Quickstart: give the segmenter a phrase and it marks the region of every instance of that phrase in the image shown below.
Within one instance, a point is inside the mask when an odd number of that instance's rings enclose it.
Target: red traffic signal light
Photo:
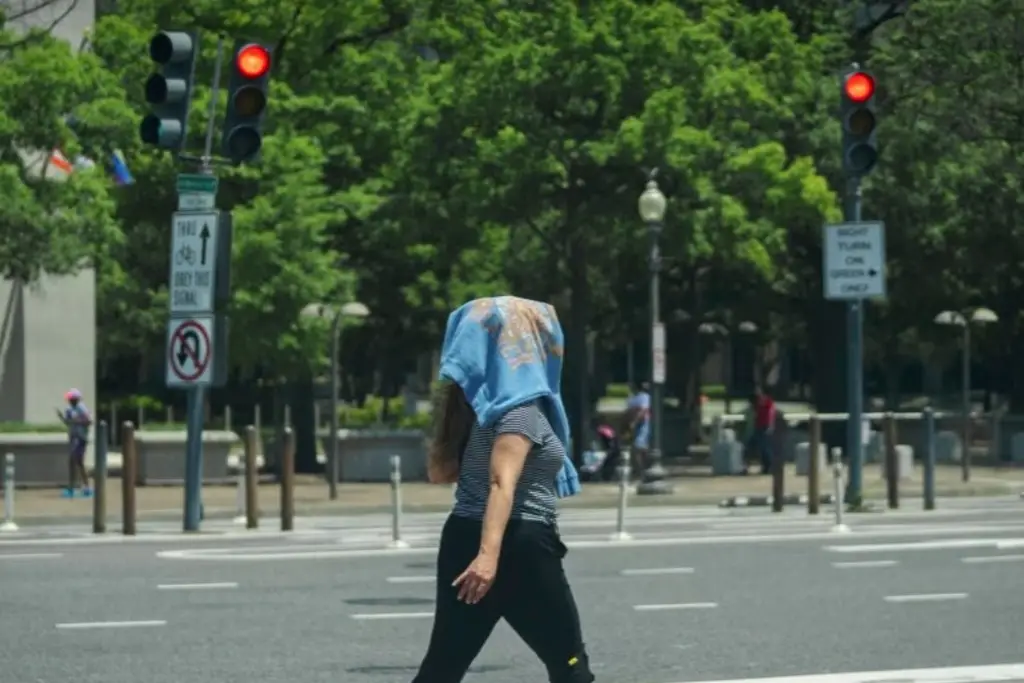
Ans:
[[[239,73],[248,78],[255,79],[263,77],[269,70],[271,65],[270,54],[263,46],[256,44],[249,44],[239,50],[236,56],[236,67]]]
[[[871,99],[875,91],[875,82],[873,77],[866,73],[862,72],[855,72],[848,77],[845,82],[844,87],[846,97],[851,101],[857,103],[862,103]]]

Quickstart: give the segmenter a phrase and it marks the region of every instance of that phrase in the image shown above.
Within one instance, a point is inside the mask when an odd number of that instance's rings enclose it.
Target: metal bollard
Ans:
[[[820,500],[820,488],[819,453],[821,446],[821,424],[817,415],[812,415],[808,421],[809,439],[808,499],[808,514],[815,515],[819,514]]]
[[[236,493],[235,497],[236,509],[236,515],[233,520],[234,524],[241,525],[246,523],[245,505],[246,503],[246,476],[245,457],[243,455],[238,464],[236,474]]]
[[[108,425],[106,421],[100,421],[96,426],[95,451],[95,460],[93,472],[93,533],[102,534],[106,532],[106,501],[108,470]]]
[[[402,512],[401,489],[401,460],[400,456],[395,455],[390,457],[391,472],[390,477],[392,493],[392,539],[388,547],[394,549],[401,549],[408,548],[409,544],[405,541],[401,539],[401,518]]]
[[[630,458],[632,454],[627,451],[622,451],[620,463],[617,469],[619,477],[619,493],[617,513],[616,530],[611,536],[611,540],[616,541],[627,541],[632,540],[632,535],[625,531],[625,521],[628,498],[629,485],[631,474]]]
[[[280,503],[281,531],[292,531],[294,527],[294,464],[296,448],[295,435],[291,427],[287,427],[284,431],[284,446],[281,454],[280,477]]]
[[[4,474],[4,520],[0,527],[0,532],[17,532],[19,527],[15,522],[15,456],[11,453],[7,453],[5,457]]]
[[[831,449],[831,455],[834,485],[835,523],[831,530],[836,533],[848,533],[851,529],[843,523],[844,491],[844,481],[842,459],[842,449],[837,447]]]
[[[923,459],[923,466],[924,470],[923,477],[923,506],[925,510],[934,510],[936,505],[935,496],[935,420],[934,411],[929,407],[924,409],[925,435],[925,445]]]
[[[136,535],[136,504],[137,452],[135,434],[135,427],[129,420],[122,425],[122,471],[121,475],[122,491],[122,535]]]
[[[895,509],[899,507],[899,493],[898,488],[900,475],[897,457],[897,428],[895,419],[892,413],[887,413],[884,420],[884,427],[885,461],[884,468],[886,480],[887,502],[889,509]]]
[[[770,462],[772,478],[772,511],[776,513],[782,512],[784,508],[785,488],[784,482],[785,470],[785,459],[782,453],[773,445],[771,452],[771,462]],[[768,438],[773,438],[773,434]]]
[[[257,447],[257,435],[256,428],[251,425],[245,429],[244,457],[245,501],[246,529],[258,529],[259,521],[258,496],[258,477],[256,451]]]

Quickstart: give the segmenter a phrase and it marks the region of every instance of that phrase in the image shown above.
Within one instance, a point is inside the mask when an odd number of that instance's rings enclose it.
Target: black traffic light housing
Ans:
[[[867,175],[874,169],[878,160],[877,133],[877,118],[875,104],[875,95],[876,83],[872,74],[861,69],[853,68],[842,74],[840,81],[841,97],[840,115],[842,126],[842,152],[843,168],[848,177],[857,178]]]
[[[235,44],[230,65],[231,73],[228,90],[228,102],[222,137],[222,154],[235,165],[258,161],[262,146],[262,126],[267,105],[270,74],[272,63],[272,51],[269,45],[239,39]]]
[[[144,143],[168,150],[180,151],[186,141],[188,119],[191,104],[195,66],[199,49],[199,37],[196,31],[162,31],[151,38],[149,46],[150,57],[160,68],[160,72],[151,74],[145,85],[145,99],[152,107],[152,111],[144,117],[140,125],[140,137]]]

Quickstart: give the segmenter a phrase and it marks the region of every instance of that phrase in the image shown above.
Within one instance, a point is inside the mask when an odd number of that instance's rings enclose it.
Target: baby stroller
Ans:
[[[620,463],[622,456],[620,441],[617,433],[614,428],[606,424],[599,424],[596,429],[591,444],[591,448],[583,453],[583,462],[579,471],[581,479],[585,481],[610,481],[616,479],[616,469]]]

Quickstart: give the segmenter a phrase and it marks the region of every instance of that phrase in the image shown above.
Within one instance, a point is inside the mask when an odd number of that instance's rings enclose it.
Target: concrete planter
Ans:
[[[167,484],[181,484],[184,480],[187,433],[183,431],[148,431],[142,430],[135,433],[138,457],[137,485]],[[224,481],[228,476],[228,457],[231,447],[239,443],[239,438],[233,431],[210,431],[203,432],[203,466],[202,477],[204,483],[214,483]]]
[[[744,448],[742,444],[734,440],[724,440],[713,444],[711,450],[712,474],[718,476],[738,475],[743,473],[745,466],[743,459]]]
[[[390,477],[390,456],[399,455],[402,461],[401,472],[404,481],[426,481],[426,436],[421,430],[360,429],[355,430],[343,429],[336,433],[339,456],[339,482],[387,482]],[[330,432],[322,433],[324,451],[328,458],[328,464],[325,468],[325,479],[330,477],[329,457],[331,452]]]
[[[69,449],[67,435],[60,433],[37,433],[27,432],[0,434],[0,481],[3,477],[2,459],[8,452],[15,455],[15,482],[18,487],[67,487],[68,477],[68,457]],[[86,466],[91,470],[94,459],[93,444],[90,440],[86,454]]]
[[[795,452],[796,476],[809,476],[811,461],[811,446],[809,442],[801,442],[796,445]],[[818,443],[818,472],[820,476],[827,471],[827,445],[823,443]]]

